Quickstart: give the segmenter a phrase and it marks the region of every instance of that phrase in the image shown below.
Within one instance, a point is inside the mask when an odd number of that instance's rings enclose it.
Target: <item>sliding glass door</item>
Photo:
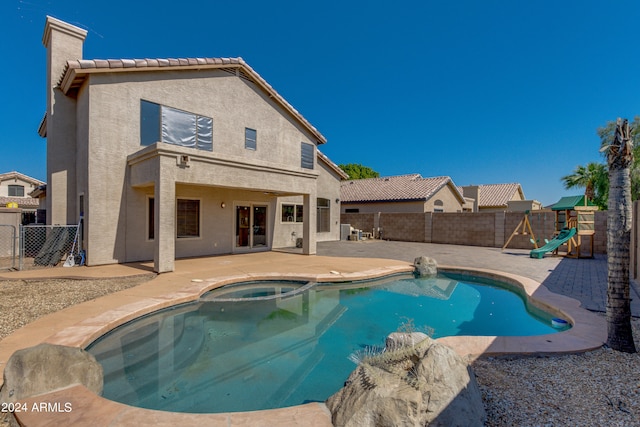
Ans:
[[[235,210],[235,248],[239,249],[244,248],[248,249],[259,248],[264,248],[268,247],[267,210],[267,206],[256,204],[248,203],[244,204],[236,205]]]

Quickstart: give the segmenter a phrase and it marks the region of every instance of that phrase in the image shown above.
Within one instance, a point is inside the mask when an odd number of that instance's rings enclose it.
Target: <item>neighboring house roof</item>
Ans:
[[[343,180],[348,179],[349,177],[339,166],[332,161],[324,154],[318,150],[316,150],[318,159],[322,160],[327,166],[331,169]]]
[[[14,197],[0,196],[0,207],[6,207],[8,203],[17,203],[19,208],[30,208],[34,209],[39,207],[39,200],[29,197]]]
[[[389,202],[412,201],[427,201],[438,191],[445,186],[449,185],[456,196],[464,203],[464,198],[452,181],[450,177],[444,176],[428,178],[424,178],[419,174],[405,175],[386,177],[364,179],[344,181],[341,184],[341,201],[345,203],[368,202]]]
[[[481,185],[479,207],[490,206],[507,206],[508,201],[512,200],[517,192],[521,200],[525,199],[520,183],[509,183],[507,184],[497,184]]]
[[[90,60],[84,59],[68,60],[57,86],[66,94],[80,87],[89,75],[97,73],[141,72],[156,72],[165,71],[219,69],[254,83],[263,90],[298,121],[322,144],[326,142],[326,138],[294,108],[270,85],[242,59],[243,58],[179,58],[157,59],[130,59]],[[46,115],[40,125],[39,131],[40,135],[46,135]]]
[[[9,172],[0,174],[0,182],[12,180],[17,179],[31,183],[35,185],[42,185],[46,183],[37,179],[15,171]]]
[[[489,207],[500,207],[505,206],[506,208],[508,202],[514,199],[514,195],[517,193],[520,201],[525,199],[523,191],[519,183],[508,183],[506,184],[493,184],[479,185],[479,193],[478,208]]]
[[[35,199],[39,199],[41,197],[46,197],[46,190],[47,186],[46,184],[42,184],[37,187],[29,193],[29,197],[30,196]]]

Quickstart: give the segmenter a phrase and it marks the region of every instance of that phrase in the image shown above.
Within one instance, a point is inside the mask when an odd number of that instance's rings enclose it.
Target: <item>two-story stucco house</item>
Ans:
[[[36,222],[37,217],[36,213],[39,207],[39,200],[32,197],[32,192],[43,186],[45,183],[39,180],[16,171],[10,171],[12,172],[0,173],[0,208],[9,207],[16,207],[22,210],[22,224],[27,224]]]
[[[44,185],[44,182],[16,171],[10,171],[12,172],[0,173],[0,205],[3,207],[10,203],[15,203],[18,207],[29,210],[35,210],[38,206],[38,200],[32,198],[29,194],[40,186]]]
[[[155,272],[173,271],[175,258],[242,252],[292,246],[302,237],[303,254],[315,254],[317,241],[339,239],[340,181],[347,176],[316,148],[326,142],[325,137],[298,112],[241,58],[222,58],[86,60],[81,57],[86,31],[48,16],[42,41],[47,49],[47,112],[38,132],[47,138],[47,222],[75,224],[83,216],[83,242],[87,265],[153,260]]]

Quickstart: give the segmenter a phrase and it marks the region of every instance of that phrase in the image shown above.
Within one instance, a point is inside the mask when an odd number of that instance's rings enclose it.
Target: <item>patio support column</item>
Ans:
[[[303,195],[303,254],[308,255],[316,255],[316,240],[317,218],[317,202],[315,188],[312,193]]]
[[[175,223],[176,207],[175,178],[175,158],[169,158],[160,156],[156,172],[154,194],[154,234],[155,238],[154,255],[154,271],[158,273],[169,272],[174,271],[175,251],[175,239],[176,227]]]

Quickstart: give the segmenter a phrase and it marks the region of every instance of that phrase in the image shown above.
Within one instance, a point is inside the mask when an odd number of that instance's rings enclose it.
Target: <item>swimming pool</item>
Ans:
[[[104,397],[134,406],[168,411],[202,413],[245,411],[291,406],[310,401],[323,401],[338,390],[355,365],[349,359],[350,353],[375,350],[382,346],[387,335],[399,329],[430,331],[434,337],[457,335],[539,335],[557,332],[551,325],[551,315],[533,307],[528,312],[524,297],[487,280],[465,276],[443,275],[433,279],[418,279],[406,276],[373,281],[327,284],[304,282],[265,282],[236,284],[205,294],[199,301],[156,312],[121,326],[93,343],[88,349],[103,366],[105,378]]]

